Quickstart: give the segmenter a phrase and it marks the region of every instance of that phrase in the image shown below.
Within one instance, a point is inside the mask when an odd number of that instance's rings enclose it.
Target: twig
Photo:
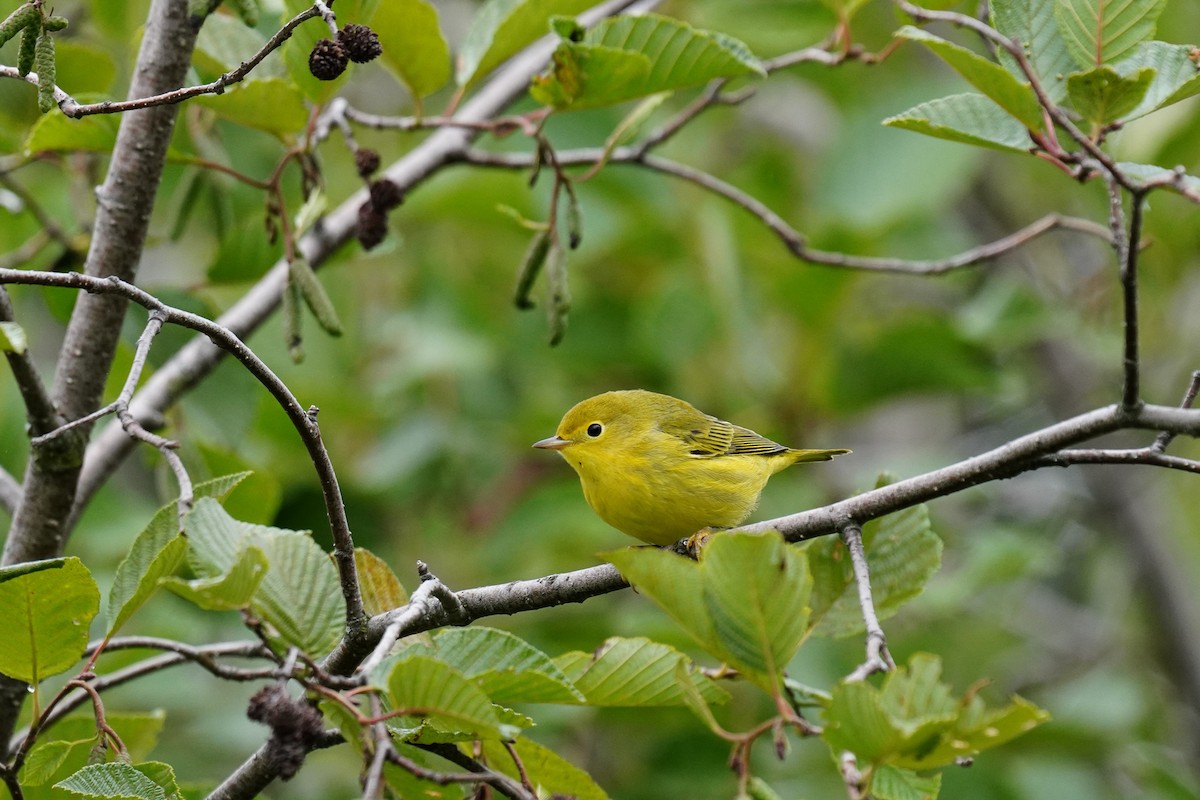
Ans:
[[[886,638],[878,619],[874,606],[870,584],[869,570],[863,546],[861,525],[853,520],[849,520],[841,526],[841,533],[850,553],[855,580],[857,587],[860,607],[866,631],[866,658],[863,663],[847,676],[846,681],[861,681],[875,673],[895,669],[895,663],[887,647]]]
[[[286,41],[301,23],[320,15],[320,11],[314,6],[302,11],[286,23],[249,59],[236,68],[221,75],[211,82],[126,101],[106,101],[82,105],[61,88],[56,87],[54,91],[55,102],[66,116],[78,119],[89,115],[118,113],[126,111],[173,104],[204,94],[222,94],[226,88],[243,80],[263,59]],[[0,77],[13,78],[37,85],[38,78],[34,71],[22,77],[16,68],[0,65]]]
[[[1037,466],[1065,467],[1078,464],[1116,464],[1147,465],[1200,474],[1200,461],[1164,454],[1153,445],[1139,449],[1068,449],[1041,457],[1035,461]]]
[[[81,289],[90,293],[117,295],[160,313],[164,321],[201,332],[219,347],[235,357],[268,391],[285,411],[306,447],[320,481],[334,543],[334,551],[347,608],[347,626],[352,636],[362,635],[366,618],[358,585],[353,553],[354,547],[334,469],[322,442],[314,411],[305,411],[285,383],[230,330],[204,317],[169,306],[138,287],[114,277],[103,279],[77,273],[54,273],[20,270],[0,270],[0,283],[30,284]]]
[[[62,420],[32,360],[27,351],[19,353],[6,349],[5,355],[13,374],[26,409],[26,414],[30,431],[38,433],[54,429],[62,424]],[[7,290],[0,284],[0,322],[15,322],[14,312]]]
[[[1133,409],[1142,402],[1140,395],[1138,296],[1138,263],[1140,243],[1143,224],[1144,193],[1136,192],[1132,194],[1128,233],[1123,237],[1118,237],[1114,227],[1114,240],[1119,260],[1124,315],[1123,326],[1123,375],[1122,406],[1126,409]],[[1110,181],[1111,203],[1114,207],[1114,225],[1123,217],[1119,192]]]
[[[1192,372],[1189,384],[1180,403],[1180,408],[1191,408],[1200,390],[1200,369]],[[1170,431],[1163,431],[1156,438],[1150,448],[1162,453],[1177,435]]]
[[[924,275],[938,275],[997,258],[1052,230],[1072,230],[1112,241],[1108,228],[1084,219],[1051,213],[1002,238],[947,258],[915,260],[856,256],[810,248],[805,237],[759,199],[702,170],[661,157],[642,154],[639,146],[615,149],[608,157],[611,163],[640,165],[685,180],[726,199],[758,218],[800,260],[825,266],[879,272]],[[510,169],[527,169],[533,165],[533,157],[526,154],[498,153],[470,150],[462,153],[462,159],[470,164]],[[556,157],[563,166],[591,164],[604,156],[603,150],[591,148],[559,152]]]

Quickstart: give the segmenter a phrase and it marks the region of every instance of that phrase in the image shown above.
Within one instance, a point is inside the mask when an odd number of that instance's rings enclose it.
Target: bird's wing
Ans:
[[[661,427],[663,431],[683,441],[690,455],[705,458],[727,455],[770,455],[785,452],[787,448],[750,430],[707,415],[697,414],[686,416],[682,415],[665,420]]]

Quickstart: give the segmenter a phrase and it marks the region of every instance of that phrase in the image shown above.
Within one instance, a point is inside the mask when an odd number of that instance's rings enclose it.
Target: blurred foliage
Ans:
[[[437,175],[392,214],[390,239],[369,254],[349,245],[319,272],[346,329],[336,340],[307,325],[304,363],[292,364],[277,320],[248,342],[320,417],[357,542],[386,558],[411,590],[419,558],[454,589],[503,582],[596,564],[597,553],[627,543],[587,510],[573,473],[556,458],[529,449],[576,400],[613,387],[662,390],[798,447],[852,447],[854,456],[778,477],[762,498],[761,517],[819,505],[870,485],[881,470],[905,476],[985,450],[1047,422],[1116,399],[1119,388],[1119,299],[1111,253],[1072,232],[1047,235],[999,261],[935,279],[852,273],[800,263],[753,217],[693,187],[634,167],[614,165],[579,187],[585,236],[569,261],[574,301],[565,341],[550,349],[542,312],[521,312],[508,302],[528,236],[499,206],[545,219],[550,181],[529,188],[525,173],[460,168]],[[885,625],[898,662],[921,650],[940,654],[947,681],[961,687],[988,675],[990,700],[1019,692],[1052,713],[1054,722],[943,777],[943,797],[1178,798],[1200,796],[1197,687],[1180,685],[1137,554],[1079,473],[1114,470],[1136,487],[1129,512],[1155,527],[1181,576],[1200,576],[1199,495],[1188,476],[1090,468],[1035,473],[937,501],[929,509],[945,544],[943,569],[926,592]],[[922,47],[907,43],[880,65],[793,66],[736,109],[715,109],[682,131],[666,153],[749,191],[806,234],[815,247],[867,255],[940,257],[997,237],[1054,210],[1104,222],[1109,212],[1101,186],[1077,184],[1034,158],[971,148],[881,126],[880,120],[958,84]],[[259,179],[269,176],[287,143],[214,117],[198,103],[181,108],[176,162],[168,165],[138,283],[169,302],[215,316],[280,255],[263,235],[263,193],[192,162],[211,157]],[[303,449],[280,410],[242,370],[227,364],[167,417],[195,480],[253,468],[228,505],[242,519],[328,534],[317,483]],[[733,796],[724,746],[685,710],[543,709],[531,738],[552,746],[621,799]],[[1144,388],[1149,401],[1176,403],[1193,368],[1200,327],[1200,231],[1192,204],[1160,194],[1148,210],[1142,291]],[[222,777],[263,739],[243,714],[249,693],[187,667],[111,693],[110,707],[169,711],[154,757],[173,764],[182,786]],[[693,643],[644,597],[627,592],[487,623],[516,633],[549,653],[594,649],[610,636],[646,636],[696,654]],[[70,544],[107,592],[116,564],[175,485],[156,454],[141,449],[93,501]],[[61,34],[59,81],[88,92],[115,93],[128,77],[145,2],[59,2],[55,11],[80,22]],[[675,0],[664,11],[739,38],[764,58],[821,40],[835,17],[816,2]],[[73,235],[92,216],[103,153],[40,158],[3,177],[33,188],[45,214]],[[1199,170],[1196,100],[1131,124],[1112,138],[1119,157]],[[845,792],[824,748],[796,741],[786,762],[756,751],[754,768],[784,797],[839,797]],[[234,614],[221,622],[163,594],[134,617],[126,631],[200,642],[245,635]],[[47,381],[73,293],[16,287],[9,290]],[[344,749],[312,756],[301,780],[270,787],[271,798],[311,798],[350,795],[356,757]],[[862,659],[859,640],[812,641],[790,668],[800,682],[828,686]],[[408,113],[408,95],[381,65],[366,65],[340,87],[359,105],[377,113]],[[0,153],[17,154],[37,115],[34,91],[15,81],[0,81]],[[0,373],[0,465],[19,477],[27,451],[20,401],[7,370]],[[620,113],[598,109],[550,118],[545,132],[556,147],[600,146]],[[359,184],[344,142],[333,136],[318,151],[328,195],[337,203]],[[856,16],[855,40],[882,49],[899,23],[889,3],[875,0]],[[1173,1],[1159,22],[1160,37],[1181,42],[1200,40],[1200,5]],[[32,215],[1,210],[0,253],[12,252],[39,230]],[[716,712],[728,728],[746,727],[764,715],[763,697],[744,694]],[[422,135],[361,132],[360,141],[394,160]],[[473,4],[438,3],[453,47]],[[142,321],[133,310],[111,389],[115,395]],[[151,353],[157,364],[189,337],[168,330]],[[22,266],[51,269],[61,254],[48,247]],[[444,108],[450,88],[424,99],[425,109]],[[288,203],[299,207],[298,180],[287,181]],[[487,147],[525,149],[516,136]],[[669,99],[656,121],[689,100]]]

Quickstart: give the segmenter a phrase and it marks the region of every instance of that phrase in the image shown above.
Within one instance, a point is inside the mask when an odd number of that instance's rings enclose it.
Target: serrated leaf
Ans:
[[[173,502],[159,508],[148,524],[136,537],[127,556],[118,565],[106,608],[107,629],[105,635],[110,636],[124,624],[129,618],[156,590],[161,580],[174,572],[182,562],[188,549],[186,539],[179,535],[178,504]],[[249,473],[243,472],[203,482],[193,487],[193,498],[211,497],[223,500]]]
[[[512,745],[529,780],[539,791],[539,796],[568,797],[578,800],[607,800],[608,796],[589,774],[547,748],[525,737],[519,737]],[[490,767],[520,781],[523,777],[508,750],[498,741],[484,741],[483,754]]]
[[[771,687],[776,687],[784,669],[800,645],[808,626],[808,603],[812,585],[806,557],[798,549],[788,546],[777,532],[764,534],[715,535],[701,553],[701,568],[706,577],[704,601],[717,636],[735,659],[734,663],[766,677]]]
[[[65,777],[85,766],[90,751],[97,738],[95,718],[90,714],[80,714],[60,719],[50,730],[45,732],[31,751],[21,773],[22,785],[41,786],[57,777]],[[106,722],[117,731],[134,761],[143,758],[155,747],[165,721],[165,714],[161,711],[146,713],[110,712],[106,712]],[[52,735],[54,739],[45,738],[46,734]]]
[[[864,525],[863,539],[870,572],[872,593],[876,612],[880,621],[889,618],[906,602],[919,595],[927,582],[940,567],[943,542],[931,528],[927,507],[919,504]],[[838,637],[861,633],[864,629],[861,608],[848,550],[840,538],[825,537],[805,545],[814,584],[811,600],[813,634]]]
[[[1055,0],[1006,0],[989,4],[992,24],[1000,33],[1021,43],[1026,56],[1050,99],[1057,102],[1066,96],[1065,75],[1078,68],[1059,33],[1054,11]],[[999,62],[1021,81],[1027,80],[1015,61],[1004,49],[998,51]]]
[[[725,703],[729,695],[714,682],[695,669],[686,655],[669,646],[640,637],[634,638],[609,638],[595,653],[571,652],[556,658],[555,663],[584,695],[589,706],[640,707],[674,706],[688,703],[688,698],[678,680],[678,671],[682,666],[695,689],[707,703]]]
[[[743,43],[724,34],[697,29],[677,20],[653,14],[635,16],[619,15],[605,20],[586,32],[582,42],[564,38],[555,51],[551,70],[534,78],[530,91],[535,100],[559,109],[578,109],[611,105],[645,96],[702,85],[714,79],[765,74],[758,61]]]
[[[164,579],[162,583],[169,590],[202,609],[213,611],[239,610],[249,607],[252,599],[269,567],[267,556],[260,548],[250,545],[245,548],[228,571],[218,576],[188,580],[173,578]]]
[[[165,790],[151,779],[129,764],[118,762],[88,765],[69,777],[55,784],[54,788],[68,792],[73,795],[100,800],[106,799],[153,800],[167,800],[168,796]]]
[[[1042,111],[1034,93],[1028,82],[1023,82],[999,64],[984,58],[965,48],[913,26],[905,26],[898,31],[896,36],[923,44],[948,64],[973,86],[1030,129],[1037,130],[1042,127],[1043,120]]]
[[[90,622],[99,610],[99,591],[89,571],[78,558],[70,557],[33,562],[0,569],[0,619],[4,620],[4,647],[0,648],[0,673],[25,683],[36,684],[47,677],[66,671],[80,659],[87,645]]]
[[[1200,72],[1193,58],[1193,48],[1188,45],[1178,45],[1157,41],[1141,43],[1131,56],[1113,66],[1124,78],[1145,68],[1152,68],[1155,74],[1145,95],[1137,107],[1124,116],[1126,120],[1132,120],[1200,93]]]
[[[378,6],[370,23],[383,48],[382,63],[404,84],[417,102],[446,85],[451,77],[450,49],[442,32],[436,7],[427,0],[391,0]]]
[[[1056,0],[1054,12],[1060,32],[1068,50],[1079,66],[1086,68],[1114,63],[1131,54],[1137,46],[1153,37],[1158,19],[1166,5],[1166,0]]]
[[[17,322],[0,322],[0,351],[11,352],[19,355],[25,353],[27,346],[27,339],[24,330]]]
[[[907,665],[889,673],[881,689],[863,682],[843,683],[834,689],[829,707],[825,713],[827,723],[821,735],[834,753],[851,749],[858,757],[860,766],[890,764],[905,769],[923,771],[948,766],[958,758],[972,755],[1010,740],[1048,719],[1048,714],[1018,697],[1002,709],[988,711],[979,696],[972,694],[962,700],[955,700],[940,679],[941,660],[930,654],[915,654]]]
[[[939,796],[941,782],[941,774],[920,775],[915,772],[890,765],[883,765],[872,773],[870,783],[870,796],[879,800],[932,800]]]
[[[777,692],[781,673],[804,637],[809,611],[807,604],[812,585],[806,557],[799,550],[787,546],[777,531],[764,534],[722,533],[712,537],[696,563],[670,553],[644,548],[632,548],[605,555],[637,590],[653,599],[709,652],[741,670],[767,691]]]
[[[922,753],[896,759],[897,766],[923,770],[953,764],[956,759],[973,756],[981,752],[1003,745],[1049,720],[1051,714],[1018,696],[1014,696],[1008,706],[998,709],[987,709],[982,699],[976,696],[969,703],[950,733],[939,738],[935,746]]]
[[[251,601],[251,609],[285,645],[295,645],[312,656],[326,652],[339,640],[344,616],[344,602],[335,568],[326,554],[311,538],[309,534],[247,523],[233,519],[214,499],[202,497],[188,516],[186,526],[192,547],[189,552],[193,567],[201,577],[219,577],[230,571],[242,557],[242,551],[251,545],[260,548],[266,556],[269,567]]]
[[[408,601],[408,595],[401,582],[389,565],[382,559],[367,549],[356,546],[354,554],[359,583],[365,610],[371,616],[402,606]]]
[[[638,591],[651,599],[692,637],[705,650],[713,654],[721,647],[708,614],[696,613],[703,593],[703,579],[697,562],[663,549],[634,547],[603,554]]]
[[[549,32],[549,19],[556,15],[574,15],[593,5],[589,0],[488,0],[477,11],[459,49],[457,58],[456,81],[461,86],[467,86],[492,71],[495,67]]]
[[[204,95],[194,98],[192,102],[211,108],[218,116],[230,122],[277,135],[300,134],[308,123],[309,113],[302,94],[293,83],[277,78],[243,81],[220,95]]]
[[[408,715],[420,717],[437,729],[448,733],[462,732],[481,739],[504,739],[505,734],[495,708],[486,694],[450,665],[430,656],[414,655],[400,658],[392,666],[387,677],[388,699],[393,710],[405,710]]]
[[[1073,107],[1083,118],[1096,126],[1102,126],[1121,119],[1142,102],[1155,76],[1155,70],[1150,67],[1145,67],[1127,76],[1120,75],[1111,67],[1103,66],[1069,75],[1067,79],[1068,96]]]
[[[885,119],[882,124],[952,141],[995,149],[1027,153],[1032,145],[1027,129],[985,96],[973,92],[944,97],[920,104],[900,114]]]
[[[90,746],[92,739],[80,741],[71,741],[61,740],[39,741],[29,752],[19,776],[22,786],[40,786],[46,783],[59,769],[75,747]]]
[[[486,692],[493,702],[505,704],[524,702],[551,703],[584,703],[584,696],[546,654],[511,633],[486,627],[445,628],[434,635],[430,648],[436,657],[455,668]]]

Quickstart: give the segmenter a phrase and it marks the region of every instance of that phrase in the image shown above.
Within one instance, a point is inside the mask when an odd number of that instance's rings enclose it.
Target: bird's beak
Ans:
[[[533,444],[532,447],[541,449],[552,450],[560,450],[572,444],[572,440],[560,438],[556,435],[539,441]]]

